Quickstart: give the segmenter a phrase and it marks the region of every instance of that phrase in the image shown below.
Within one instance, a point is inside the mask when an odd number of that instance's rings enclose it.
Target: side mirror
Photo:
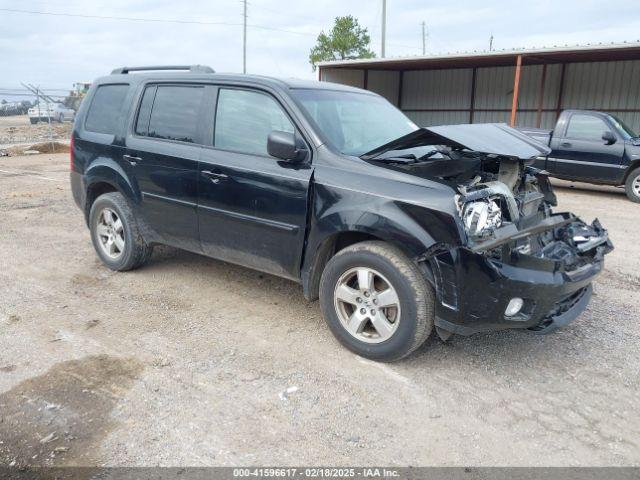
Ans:
[[[267,148],[269,155],[282,160],[293,163],[301,161],[305,159],[307,155],[307,148],[302,144],[298,143],[295,134],[281,131],[273,131],[268,135]]]
[[[606,143],[607,145],[611,145],[615,143],[616,143],[617,139],[614,134],[610,131],[606,131],[602,133],[602,138]]]

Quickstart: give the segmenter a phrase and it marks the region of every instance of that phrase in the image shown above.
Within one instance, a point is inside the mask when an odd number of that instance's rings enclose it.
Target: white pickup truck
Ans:
[[[57,121],[61,123],[66,120],[73,121],[75,114],[74,110],[66,107],[60,103],[51,103],[47,104],[43,102],[35,105],[31,108],[29,108],[28,113],[29,119],[31,124],[35,124],[41,121],[45,122],[52,121]]]

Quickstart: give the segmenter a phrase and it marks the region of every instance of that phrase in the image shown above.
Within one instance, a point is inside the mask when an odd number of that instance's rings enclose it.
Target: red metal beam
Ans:
[[[545,85],[547,69],[547,64],[545,63],[542,68],[541,78],[539,91],[538,98],[538,107],[536,121],[536,128],[540,128],[541,126],[542,115],[544,99]]]
[[[514,81],[513,98],[511,112],[510,124],[513,128],[516,123],[519,92],[520,81],[522,61],[522,55],[517,55],[516,66]]]
[[[562,110],[562,106],[564,86],[565,81],[566,65],[567,64],[563,63],[561,69],[560,82],[559,86],[557,102],[556,107],[556,121],[559,117]]]

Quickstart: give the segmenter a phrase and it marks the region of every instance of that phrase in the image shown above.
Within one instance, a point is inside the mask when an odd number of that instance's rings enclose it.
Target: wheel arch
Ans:
[[[121,167],[111,160],[95,161],[85,173],[85,178],[86,192],[84,210],[85,220],[88,224],[90,210],[93,203],[100,195],[110,192],[119,192],[129,201],[134,205],[138,203],[139,197]]]
[[[624,177],[622,183],[624,185],[631,174],[639,169],[640,169],[640,159],[637,159],[630,163],[625,172]]]
[[[325,218],[313,227],[305,252],[301,274],[304,295],[309,300],[317,300],[319,293],[320,278],[327,262],[339,251],[356,243],[369,240],[376,240],[385,242],[397,248],[417,264],[417,258],[429,248],[437,243],[427,230],[408,215],[400,215],[396,220],[371,212],[361,212],[354,218],[359,218],[361,222],[351,225],[342,223],[340,228],[336,228],[336,218]],[[428,267],[417,265],[423,270]]]

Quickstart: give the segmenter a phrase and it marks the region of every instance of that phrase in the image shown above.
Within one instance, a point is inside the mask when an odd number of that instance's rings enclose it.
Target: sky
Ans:
[[[0,0],[0,93],[20,86],[20,82],[32,83],[46,89],[69,89],[75,81],[89,81],[123,65],[206,64],[221,72],[242,72],[242,0],[210,0],[206,2],[191,0],[112,0],[108,1],[50,0]],[[422,51],[421,21],[427,22],[427,54],[486,50],[493,34],[495,49],[524,48],[640,40],[640,13],[634,0],[543,0],[524,2],[493,0],[474,1],[438,0],[387,0],[387,57],[420,55]],[[282,77],[315,78],[307,57],[320,31],[330,29],[336,16],[353,15],[370,31],[373,51],[380,55],[381,0],[248,0],[248,24],[247,69],[250,73]],[[6,10],[24,10],[59,14],[200,22],[204,24],[131,21],[11,12]]]

